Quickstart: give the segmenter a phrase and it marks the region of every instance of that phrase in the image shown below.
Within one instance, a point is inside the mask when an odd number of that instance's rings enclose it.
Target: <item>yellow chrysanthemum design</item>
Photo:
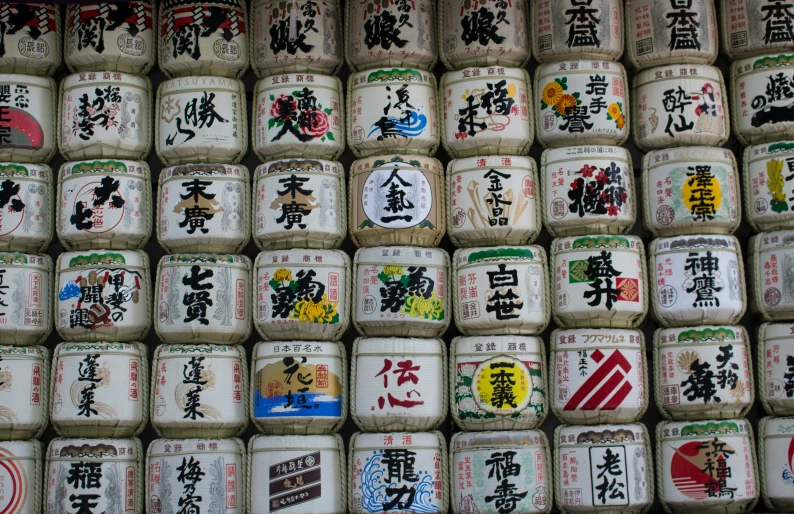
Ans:
[[[409,295],[406,299],[404,307],[404,312],[412,317],[417,318],[433,320],[444,320],[443,300],[437,296],[434,290],[429,298],[425,298],[421,295]]]
[[[542,95],[542,99],[544,103],[551,106],[556,105],[560,100],[563,96],[563,90],[562,85],[555,81],[545,84],[547,85],[543,88]]]
[[[334,323],[338,321],[337,302],[329,302],[325,293],[320,302],[315,302],[309,298],[297,302],[293,308],[292,317],[302,322],[325,324]]]
[[[621,110],[620,106],[616,103],[613,103],[608,106],[607,112],[611,118],[616,119],[617,119],[622,116]]]
[[[577,100],[574,96],[567,94],[562,95],[561,99],[557,102],[555,107],[556,111],[562,115],[566,114],[569,108],[573,108],[578,104]]]
[[[402,266],[394,265],[386,265],[388,266],[384,266],[383,271],[386,275],[393,276],[405,274]]]
[[[279,268],[274,274],[273,279],[279,282],[288,282],[292,280],[292,274],[291,270],[284,268]]]

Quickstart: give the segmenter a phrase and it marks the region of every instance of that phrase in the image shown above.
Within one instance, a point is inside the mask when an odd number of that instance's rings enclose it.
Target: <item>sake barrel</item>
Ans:
[[[794,437],[791,432],[794,428],[794,418],[780,418],[766,417],[759,420],[758,433],[758,466],[763,500],[767,507],[773,511],[784,512],[791,510],[794,505],[794,494],[792,494],[791,483],[792,466],[789,462],[788,455],[789,448],[794,442]]]
[[[59,435],[73,437],[128,437],[139,434],[145,428],[149,414],[149,365],[146,345],[142,343],[120,343],[98,342],[94,343],[61,343],[55,349],[53,359],[53,378],[50,391],[51,421]]]
[[[575,146],[545,150],[541,157],[541,181],[542,211],[544,226],[553,237],[593,234],[591,233],[623,234],[632,230],[636,217],[636,193],[632,160],[628,150],[614,146]]]
[[[763,232],[750,238],[748,256],[748,284],[750,291],[751,311],[766,321],[781,321],[794,320],[794,277],[790,276],[794,263],[791,259],[794,254],[794,231]]]
[[[251,275],[252,266],[249,258],[243,255],[217,254],[175,254],[162,257],[157,267],[157,314],[154,325],[158,337],[165,343],[207,343],[236,344],[245,342],[251,334],[252,328],[250,300],[252,296]]]
[[[390,67],[373,69],[350,74],[347,86],[347,109],[346,116],[348,145],[357,158],[376,156],[392,152],[407,155],[434,155],[440,141],[438,113],[436,103],[437,86],[435,76],[430,72],[409,68]]]
[[[629,137],[629,109],[628,78],[622,64],[606,61],[580,60],[547,63],[539,66],[535,73],[534,85],[535,99],[535,112],[538,142],[545,148],[584,145],[622,145]],[[532,2],[541,0],[528,0]]]
[[[238,164],[248,151],[248,124],[245,88],[240,80],[229,78],[209,76],[191,76],[167,80],[161,83],[157,91],[157,115],[155,127],[156,152],[161,161],[168,166],[183,164],[206,163]]]
[[[744,416],[752,406],[755,396],[755,391],[748,336],[743,326],[722,326],[708,325],[703,326],[657,329],[654,334],[654,395],[658,409],[664,418],[679,420],[720,419]]]
[[[0,208],[0,251],[13,251],[41,253],[46,251],[52,239],[53,233],[54,190],[50,185],[53,181],[51,168],[45,164],[0,163],[0,181],[6,185],[0,187],[5,196],[4,208]]]
[[[352,312],[354,326],[359,333],[366,336],[392,336],[439,337],[444,334],[449,326],[451,315],[448,291],[449,283],[449,254],[444,250],[413,247],[375,247],[359,249],[355,255],[353,273],[356,281],[353,290],[353,301],[355,308]]]
[[[442,0],[438,5],[438,49],[441,60],[448,70],[457,70],[471,66],[504,66],[524,68],[530,59],[530,48],[528,28],[529,8],[526,1],[506,2],[496,0],[490,1]]]
[[[295,158],[268,162],[256,167],[254,180],[253,233],[254,241],[260,249],[309,248],[332,249],[341,245],[347,233],[347,199],[343,165],[334,161]]]
[[[789,371],[794,365],[794,323],[764,323],[758,328],[756,354],[758,369],[758,397],[765,410],[769,415],[778,416],[788,416],[794,414],[794,375]]]
[[[456,328],[463,334],[468,336],[508,334],[533,335],[543,332],[549,323],[551,294],[548,282],[548,262],[544,248],[535,244],[518,247],[504,246],[462,249],[456,250],[453,256],[453,283],[458,292],[452,295]]]
[[[200,344],[196,345],[170,345],[164,344],[157,347],[153,355],[150,412],[151,422],[160,437],[187,437],[216,438],[231,437],[241,434],[248,425],[247,403],[248,399],[248,368],[244,349],[238,346]]]
[[[156,39],[157,2],[150,0],[141,0],[130,2],[105,2],[70,4],[66,5],[66,32],[64,38],[64,59],[71,72],[106,71],[119,71],[146,75],[155,63],[157,58]]]
[[[47,427],[49,418],[49,406],[50,354],[48,349],[42,346],[17,347],[9,346],[0,346],[0,376],[2,380],[0,387],[0,437],[4,440],[14,440],[39,438]]]
[[[453,160],[448,164],[446,186],[448,207],[447,212],[447,233],[455,246],[462,247],[502,244],[524,245],[534,241],[540,233],[541,203],[538,197],[538,173],[534,158],[507,155],[474,157]]]
[[[634,77],[632,89],[632,135],[635,144],[642,152],[680,146],[721,146],[728,140],[730,133],[730,119],[722,74],[716,66],[689,64],[660,66],[642,71]]]
[[[249,489],[247,497],[246,512],[253,514],[268,514],[274,512],[282,512],[286,514],[312,513],[321,514],[343,514],[346,510],[345,500],[347,482],[343,439],[338,435],[298,435],[278,436],[256,435],[249,440],[247,451],[248,473],[246,484]]]
[[[550,338],[550,356],[549,361],[551,382],[552,410],[556,417],[564,423],[579,424],[636,422],[643,416],[648,406],[648,370],[643,333],[639,330],[617,329],[580,328],[580,329],[555,329]]]
[[[552,505],[552,469],[549,444],[544,433],[539,430],[470,433],[462,432],[453,434],[450,443],[452,481],[450,485],[451,511],[455,514],[474,512],[496,514],[506,509],[517,514],[543,513],[550,512]]]
[[[252,117],[252,148],[262,162],[287,158],[313,158],[337,160],[345,149],[345,120],[343,112],[344,99],[341,81],[336,77],[313,74],[294,73],[263,78],[256,83],[254,94],[256,110]]]
[[[523,430],[540,427],[548,414],[546,354],[541,337],[505,335],[495,336],[456,337],[451,341],[449,371],[449,398],[452,417],[460,429],[473,431],[492,430]]]
[[[61,63],[62,26],[60,9],[54,5],[21,3],[6,3],[0,13],[0,23],[4,25],[3,44],[0,57],[0,73],[19,73],[37,75],[53,75]]]
[[[794,112],[789,105],[794,97],[794,93],[787,90],[785,84],[794,70],[794,53],[774,53],[754,57],[750,57],[733,62],[731,66],[731,111],[734,135],[744,145],[794,139]]]
[[[191,253],[200,252],[225,253],[241,253],[250,239],[249,226],[250,222],[251,194],[248,169],[244,165],[222,164],[187,164],[162,169],[158,184],[157,236],[159,244],[169,252]]]
[[[156,439],[150,443],[146,455],[147,484],[146,491],[147,512],[177,512],[182,508],[187,507],[195,512],[210,511],[215,507],[228,514],[243,514],[246,503],[246,477],[245,446],[239,438],[223,439]]]
[[[658,323],[663,327],[687,326],[701,324],[737,324],[746,311],[747,301],[742,255],[738,240],[732,236],[691,235],[656,239],[650,243],[649,268],[655,276],[655,286],[650,289],[651,312]]]
[[[402,244],[416,246],[438,246],[446,230],[445,217],[444,169],[440,162],[434,158],[418,156],[403,157],[398,155],[383,155],[354,161],[350,169],[348,214],[349,232],[353,243],[359,247]]]
[[[335,75],[343,61],[341,45],[342,33],[342,20],[338,0],[314,0],[310,3],[287,3],[281,0],[254,0],[250,5],[250,15],[252,26],[249,32],[249,50],[252,70],[261,78],[272,75],[294,72],[315,73]],[[294,19],[295,35],[291,37],[291,25]]]
[[[47,163],[52,160],[56,152],[57,89],[54,80],[48,77],[39,77],[31,75],[11,74],[1,74],[0,79],[0,161],[8,161],[20,163]]]
[[[85,513],[114,511],[120,514],[139,514],[144,512],[143,499],[144,486],[142,445],[138,438],[119,439],[101,438],[58,438],[52,439],[47,450],[44,499],[47,512],[53,512],[67,504]]]
[[[794,37],[791,33],[790,26],[794,15],[786,4],[777,2],[756,3],[751,0],[720,0],[720,11],[721,43],[723,51],[729,59],[734,60],[749,56],[778,51],[782,52],[794,50]]]
[[[353,72],[380,67],[409,67],[425,70],[432,70],[437,61],[438,53],[437,47],[436,2],[432,0],[388,1],[382,2],[351,2],[345,4],[345,38],[344,45],[346,62]]]
[[[339,340],[348,327],[351,291],[350,260],[345,252],[338,250],[293,250],[263,251],[257,257],[255,267],[257,287],[254,299],[257,332],[266,340]]]
[[[608,424],[584,426],[558,426],[554,432],[555,491],[554,496],[557,508],[564,514],[575,512],[611,512],[642,513],[648,511],[654,500],[654,472],[650,440],[646,427],[640,423],[630,424]]]
[[[670,421],[658,423],[656,430],[657,485],[659,500],[666,512],[694,513],[708,511],[717,511],[727,514],[751,512],[758,501],[759,491],[752,427],[744,418],[737,419],[706,421]]]
[[[348,467],[349,487],[347,496],[348,512],[356,514],[380,512],[390,510],[401,513],[414,512],[447,512],[448,507],[449,485],[446,441],[439,431],[419,433],[394,432],[388,433],[353,433],[349,445]],[[383,466],[399,466],[404,470],[399,475],[384,473]]]
[[[252,423],[262,432],[272,434],[325,434],[337,432],[346,421],[348,409],[348,387],[346,350],[343,342],[297,341],[287,343],[275,342],[258,342],[254,348],[251,378],[251,400],[250,415]]]
[[[44,344],[52,329],[52,303],[53,299],[52,270],[53,266],[51,258],[47,255],[40,255],[16,253],[0,253],[0,326],[0,339],[5,344],[16,346],[24,346],[34,344]]]
[[[359,338],[354,341],[351,368],[351,416],[360,430],[383,432],[395,430],[417,432],[438,428],[446,418],[448,409],[447,388],[447,353],[445,343],[439,339],[399,338]]]
[[[58,179],[58,218],[57,235],[66,250],[113,249],[142,249],[151,237],[153,208],[151,194],[150,170],[147,162],[109,159],[71,162],[62,165]]]
[[[0,442],[0,459],[4,463],[0,472],[4,486],[4,494],[0,504],[0,508],[20,514],[34,514],[42,512],[42,501],[41,494],[43,486],[42,480],[43,468],[42,444],[34,439],[29,441],[6,441]]]
[[[710,234],[732,234],[740,226],[742,209],[736,160],[731,150],[721,148],[697,146],[673,148],[648,152],[644,157],[642,167],[643,226],[656,236],[671,236],[691,233]]]
[[[248,35],[250,31],[247,3],[242,0],[211,0],[201,1],[179,0],[164,0],[160,3],[159,16],[159,65],[162,72],[170,77],[183,77],[193,75],[211,75],[227,77],[241,77],[249,67],[248,44]]]
[[[686,0],[682,2],[665,0],[630,0],[625,3],[626,49],[627,60],[636,69],[640,70],[655,66],[669,64],[714,64],[718,56],[718,30],[714,0]]]
[[[552,303],[551,314],[558,326],[566,328],[636,328],[642,323],[648,311],[648,286],[645,271],[645,254],[643,242],[636,236],[593,235],[589,236],[558,238],[552,242],[550,263],[556,296]]]
[[[624,51],[623,16],[623,3],[619,0],[608,0],[595,4],[590,0],[527,0],[531,7],[532,53],[536,60],[541,63],[579,58],[606,59],[612,61],[619,60]]]
[[[742,185],[745,219],[756,232],[790,229],[794,228],[794,201],[791,197],[794,193],[794,188],[787,183],[786,177],[794,178],[794,141],[787,141],[747,146],[743,153]]]
[[[81,72],[67,76],[60,84],[60,106],[58,121],[58,149],[67,160],[73,161],[91,159],[122,159],[145,160],[152,149],[152,82],[145,76],[119,72]]]
[[[534,138],[534,117],[532,103],[531,81],[528,73],[524,68],[478,67],[448,72],[442,76],[439,93],[442,105],[442,143],[449,155],[456,158],[487,155],[526,155]]]
[[[148,255],[141,250],[128,250],[108,251],[97,250],[84,252],[64,252],[57,258],[55,283],[57,290],[57,301],[55,305],[56,329],[64,341],[142,341],[151,327],[151,287]]]

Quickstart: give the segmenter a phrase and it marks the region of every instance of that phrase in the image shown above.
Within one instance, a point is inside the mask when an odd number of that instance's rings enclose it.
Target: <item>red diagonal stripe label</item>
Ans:
[[[620,351],[614,351],[590,377],[582,385],[565,405],[564,410],[576,410],[589,394],[592,391],[599,387],[600,385],[614,369],[621,368],[627,374],[631,369],[631,365]],[[595,401],[598,405],[610,395],[624,377],[618,374],[618,382],[613,384],[611,389],[607,390],[605,387],[601,387],[588,402],[588,405]]]

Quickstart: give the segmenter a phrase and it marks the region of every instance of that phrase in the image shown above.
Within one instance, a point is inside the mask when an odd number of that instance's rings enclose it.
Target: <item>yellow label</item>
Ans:
[[[718,179],[712,174],[698,174],[684,181],[682,189],[682,199],[684,204],[691,213],[698,213],[707,203],[709,213],[714,213],[720,208],[723,198],[721,186]]]
[[[525,364],[514,358],[507,356],[496,356],[481,363],[475,371],[472,383],[472,390],[475,401],[483,410],[497,414],[509,414],[523,410],[528,406],[532,395],[533,382],[528,369]]]

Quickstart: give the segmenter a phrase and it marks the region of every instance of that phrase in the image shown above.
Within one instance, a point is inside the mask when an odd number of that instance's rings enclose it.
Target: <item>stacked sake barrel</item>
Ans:
[[[768,16],[762,6],[748,3],[746,8],[729,16],[724,12],[728,2],[723,2],[722,29],[724,51],[731,60],[731,112],[734,135],[745,146],[742,165],[745,218],[756,234],[749,239],[747,275],[751,311],[759,320],[756,350],[759,398],[768,417],[762,419],[758,426],[758,467],[761,494],[768,508],[777,511],[791,511],[794,507],[794,497],[788,477],[792,471],[787,456],[789,447],[794,441],[790,431],[794,424],[794,411],[792,373],[794,362],[794,298],[791,294],[791,258],[794,254],[794,223],[791,180],[794,176],[788,163],[794,163],[794,116],[790,112],[791,94],[786,85],[792,74],[791,61],[794,56],[794,41],[789,32],[781,32],[781,24],[774,21],[792,22],[792,12],[781,13],[776,7]]]
[[[343,440],[337,433],[348,417],[347,355],[341,339],[349,325],[351,267],[349,255],[338,249],[347,235],[344,167],[337,161],[344,150],[346,138],[343,87],[336,75],[342,64],[342,4],[334,0],[305,2],[251,1],[250,55],[253,70],[260,79],[254,87],[251,139],[254,151],[263,163],[256,168],[253,179],[254,194],[251,215],[254,242],[261,251],[255,260],[253,306],[254,324],[263,341],[254,346],[251,366],[249,416],[260,433],[249,440],[247,450],[247,482],[249,486],[246,513],[270,513],[299,503],[306,512],[341,513],[346,509],[346,470]]]

